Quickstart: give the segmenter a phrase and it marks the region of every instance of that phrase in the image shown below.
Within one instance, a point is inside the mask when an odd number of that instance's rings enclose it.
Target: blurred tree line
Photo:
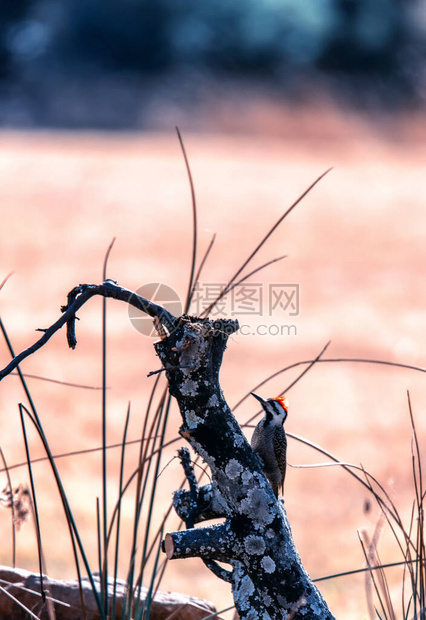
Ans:
[[[405,104],[422,96],[425,53],[426,9],[425,0],[0,0],[0,80],[5,83],[31,76],[41,79],[55,72],[96,75],[121,72],[140,76],[168,74],[190,68],[220,75],[270,78],[276,86],[285,90],[292,76],[312,71],[345,79],[365,80],[370,85],[389,84]]]

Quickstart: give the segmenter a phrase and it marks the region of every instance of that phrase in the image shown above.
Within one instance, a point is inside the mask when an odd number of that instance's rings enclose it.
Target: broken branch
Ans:
[[[43,335],[39,340],[16,356],[0,373],[0,381],[14,370],[24,360],[45,345],[57,331],[67,324],[67,340],[70,348],[75,349],[77,342],[75,330],[76,313],[88,300],[97,295],[124,301],[149,315],[158,319],[169,334],[175,329],[177,318],[164,308],[128,289],[121,287],[113,280],[107,280],[99,285],[83,284],[76,287],[68,294],[68,304],[61,308],[63,314],[52,326],[43,331]]]

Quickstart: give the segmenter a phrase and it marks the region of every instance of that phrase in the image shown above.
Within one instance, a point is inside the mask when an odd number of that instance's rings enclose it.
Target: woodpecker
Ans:
[[[287,440],[283,425],[288,413],[288,402],[284,397],[280,396],[266,400],[260,396],[252,392],[251,394],[260,402],[264,411],[265,415],[255,428],[251,442],[252,449],[260,456],[264,466],[264,472],[270,483],[276,497],[278,497],[278,491],[280,486],[284,492],[284,481],[286,473],[286,462]]]

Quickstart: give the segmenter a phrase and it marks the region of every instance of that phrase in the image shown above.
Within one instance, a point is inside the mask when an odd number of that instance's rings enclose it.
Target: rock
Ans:
[[[0,566],[0,586],[27,608],[36,616],[44,620],[49,618],[47,604],[42,600],[40,584],[40,575],[23,570]],[[200,620],[217,611],[211,602],[177,593],[167,592],[157,592],[151,604],[150,615],[150,620],[165,620],[173,614],[173,620]],[[79,620],[83,618],[78,580],[54,580],[44,576],[43,580],[44,588],[48,597],[52,600],[56,620]],[[29,614],[14,600],[0,589],[0,620],[28,620]],[[92,588],[88,578],[82,578],[82,588],[86,613],[86,620],[99,620],[100,618]],[[126,593],[126,582],[117,579],[116,588],[116,614],[117,619],[121,618],[121,612]],[[110,579],[108,588],[110,600],[113,594],[113,581]],[[97,589],[100,590],[99,576],[95,574],[94,579]],[[147,589],[143,588],[141,594],[141,601],[146,599]]]

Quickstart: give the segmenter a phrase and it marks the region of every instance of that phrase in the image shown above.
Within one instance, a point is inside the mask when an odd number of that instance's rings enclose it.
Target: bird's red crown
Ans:
[[[287,399],[283,396],[279,396],[272,399],[280,403],[287,413],[288,413],[289,404]]]

